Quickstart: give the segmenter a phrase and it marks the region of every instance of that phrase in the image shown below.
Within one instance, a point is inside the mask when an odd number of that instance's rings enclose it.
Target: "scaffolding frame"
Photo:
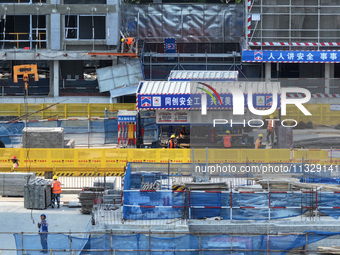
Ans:
[[[233,217],[233,210],[243,209],[268,210],[268,220],[276,220],[271,218],[272,210],[281,209],[281,210],[292,209],[300,209],[301,211],[300,217],[302,221],[303,215],[309,211],[308,217],[310,221],[322,221],[320,216],[322,209],[327,209],[340,210],[340,206],[321,206],[321,197],[326,194],[339,194],[340,191],[323,191],[315,187],[313,187],[308,190],[298,191],[238,191],[233,189],[229,191],[195,191],[187,190],[183,191],[171,190],[125,190],[124,193],[131,192],[143,192],[144,194],[149,192],[153,194],[156,192],[165,192],[174,194],[177,193],[184,193],[186,198],[188,196],[188,204],[182,206],[178,205],[174,206],[168,205],[161,205],[157,206],[153,205],[129,205],[123,204],[123,207],[140,208],[138,207],[149,208],[158,208],[162,209],[176,208],[180,208],[188,213],[182,213],[183,218],[179,219],[181,224],[186,224],[187,220],[192,220],[192,211],[195,209],[219,209],[229,211],[230,219],[226,220],[235,220]],[[134,217],[129,215],[129,220],[124,219],[123,214],[113,215],[106,213],[106,215],[99,217],[101,213],[98,207],[97,216],[97,220],[105,216],[109,217],[111,219],[105,221],[112,224],[119,222],[125,222],[128,224],[139,225],[141,220],[147,225],[151,225],[156,222],[159,225],[166,225],[170,224],[167,220],[175,218],[172,216],[179,215],[172,212],[168,213],[169,218],[165,217],[162,219],[152,218],[156,213],[151,213],[148,215],[144,213],[134,215]],[[209,193],[228,194],[230,201],[230,205],[224,206],[212,206],[208,205],[192,206],[190,197],[192,193]],[[301,206],[273,206],[271,195],[274,194],[307,194],[309,197],[309,203],[303,202],[301,197]],[[238,206],[233,205],[233,194],[251,194],[255,195],[258,194],[267,195],[268,199],[268,203],[264,202],[268,206],[259,206],[257,207],[252,205]],[[164,211],[161,215],[168,215]],[[252,218],[247,219],[241,219],[244,220],[252,220]],[[179,223],[173,222],[176,226]],[[308,210],[307,212],[303,212],[303,210]]]
[[[245,21],[246,41],[248,46],[265,47],[288,47],[290,51],[292,48],[303,47],[313,49],[320,49],[320,47],[335,47],[340,45],[340,36],[335,33],[340,30],[337,26],[336,17],[340,10],[340,5],[333,5],[329,2],[325,4],[322,0],[312,0],[310,4],[305,5],[298,1],[288,0],[280,1],[256,0],[247,0],[245,8],[246,10]]]

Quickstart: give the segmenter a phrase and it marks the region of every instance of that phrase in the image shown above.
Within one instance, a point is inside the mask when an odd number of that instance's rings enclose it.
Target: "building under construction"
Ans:
[[[31,208],[35,198],[43,200],[38,191],[25,195],[25,215],[40,214],[42,209],[52,219],[46,252],[53,254],[257,254],[335,254],[339,252],[340,180],[339,83],[340,43],[337,23],[339,4],[334,0],[285,1],[253,0],[195,3],[164,0],[140,1],[98,0],[8,0],[1,3],[0,43],[1,109],[0,137],[7,147],[0,149],[1,171],[32,172],[36,174],[6,173],[0,176],[0,186],[3,196],[23,193],[42,181],[35,178],[50,179],[55,175],[61,181],[63,192],[77,192],[81,210],[71,212],[79,217],[90,214],[87,227],[80,232],[76,221],[68,223],[67,210],[71,211],[72,202],[65,211],[50,211],[48,201],[39,204],[39,208]],[[34,254],[42,251],[41,235],[17,228],[15,223],[0,234],[15,240],[15,247],[0,243],[8,254]],[[280,88],[302,88],[310,92],[312,98],[303,105],[312,115],[306,115],[294,105],[288,106],[287,115],[282,117]],[[37,64],[39,80],[30,79],[26,90],[22,78],[15,84],[14,67],[23,64]],[[276,142],[269,143],[268,127],[259,125],[244,127],[239,123],[267,122],[266,118],[278,118]],[[230,123],[214,128],[212,121],[231,117],[238,123],[233,128]],[[307,93],[294,92],[283,95],[292,100],[307,97]],[[237,88],[242,100],[234,100],[229,88]],[[298,124],[294,128],[281,125],[284,119]],[[11,217],[20,221],[23,217],[10,208]],[[19,167],[10,166],[12,157],[18,159]],[[178,148],[167,148],[173,137]],[[254,114],[274,108],[278,109],[269,114]],[[7,226],[8,214],[0,225]],[[253,145],[263,136],[256,150]],[[245,115],[233,113],[241,109]],[[277,89],[278,97],[274,96],[273,88]],[[182,128],[189,132],[183,135]],[[45,133],[47,126],[51,133]],[[42,133],[38,135],[32,128]]]

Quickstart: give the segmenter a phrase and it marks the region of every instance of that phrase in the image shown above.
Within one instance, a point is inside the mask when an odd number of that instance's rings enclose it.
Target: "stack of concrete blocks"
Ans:
[[[101,201],[101,198],[104,191],[104,188],[98,187],[84,187],[82,192],[78,195],[79,200],[81,204],[81,210],[80,210],[82,214],[91,214],[92,212],[93,205],[95,204],[95,200],[97,199],[97,201]]]
[[[13,172],[15,173],[0,173],[0,195],[5,196],[16,196],[23,197],[24,195],[24,186],[30,181],[35,179],[35,173],[17,173]]]
[[[105,189],[115,189],[116,187],[116,177],[97,177],[94,181],[93,187],[103,187]]]
[[[50,204],[51,206],[51,186],[52,182],[53,181],[40,178],[39,178],[30,182],[26,185],[25,186],[24,203],[24,207],[28,209],[46,209]]]
[[[64,148],[64,129],[59,127],[54,128],[40,127],[27,127],[23,129],[23,139],[22,137],[23,148]]]
[[[121,199],[122,195],[122,191],[120,190],[116,190],[108,189],[110,190],[105,190],[103,197],[103,204],[105,205],[109,205],[120,206],[122,201]]]

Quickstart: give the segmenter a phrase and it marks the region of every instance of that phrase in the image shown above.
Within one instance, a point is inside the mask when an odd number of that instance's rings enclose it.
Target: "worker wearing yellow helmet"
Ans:
[[[168,148],[172,148],[170,149],[175,148],[176,148],[175,138],[176,138],[174,134],[173,135],[172,134],[168,143]]]
[[[230,148],[231,146],[231,142],[232,138],[230,134],[230,132],[231,131],[227,130],[225,135],[224,135],[222,139],[223,145],[225,148]]]
[[[263,136],[264,135],[260,134],[259,133],[258,138],[255,143],[255,149],[259,149],[260,148],[262,144],[262,140]]]
[[[54,174],[53,179],[54,180],[51,187],[52,189],[52,200],[51,207],[54,208],[55,206],[55,200],[57,203],[58,208],[60,208],[60,200],[61,188],[61,184],[57,179],[59,178],[55,175]]]
[[[273,144],[274,142],[274,135],[275,125],[275,121],[273,115],[270,115],[269,119],[268,120],[268,124],[266,134],[266,140],[267,144]]]

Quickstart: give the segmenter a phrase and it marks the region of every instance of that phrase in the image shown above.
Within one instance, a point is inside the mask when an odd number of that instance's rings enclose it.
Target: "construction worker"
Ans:
[[[268,120],[268,124],[266,134],[266,140],[267,144],[274,144],[274,138],[275,120],[273,120],[273,115],[270,115],[270,119]]]
[[[259,149],[260,148],[262,144],[262,140],[263,136],[264,135],[260,134],[259,133],[258,138],[255,143],[255,149]]]
[[[19,167],[18,160],[16,156],[13,156],[11,160],[13,164],[12,165],[11,172],[14,172],[16,169],[17,168]]]
[[[43,251],[41,252],[45,253],[48,253],[47,236],[48,228],[48,224],[46,220],[46,216],[45,214],[41,214],[41,220],[38,224],[39,232],[41,243],[41,244]]]
[[[187,131],[186,128],[183,124],[181,131],[180,129],[180,138],[182,138],[189,135],[188,129]]]
[[[57,179],[59,178],[55,175],[53,178],[54,182],[53,182],[51,187],[52,189],[52,202],[51,207],[54,208],[55,204],[55,200],[57,201],[57,205],[59,209],[60,207],[60,200],[61,188],[61,184]]]
[[[125,40],[125,41],[127,45],[132,45],[134,41],[134,38],[132,37],[127,37]]]
[[[135,40],[134,39],[133,37],[126,37],[128,38],[123,38],[121,39],[122,45],[121,53],[127,52],[129,53],[133,53],[134,45]]]
[[[231,142],[232,138],[230,134],[230,132],[228,129],[226,132],[226,136],[225,134],[222,139],[224,147],[226,148],[230,148],[231,146]]]
[[[168,143],[168,148],[176,148],[175,137],[175,135],[171,135],[170,139]]]

